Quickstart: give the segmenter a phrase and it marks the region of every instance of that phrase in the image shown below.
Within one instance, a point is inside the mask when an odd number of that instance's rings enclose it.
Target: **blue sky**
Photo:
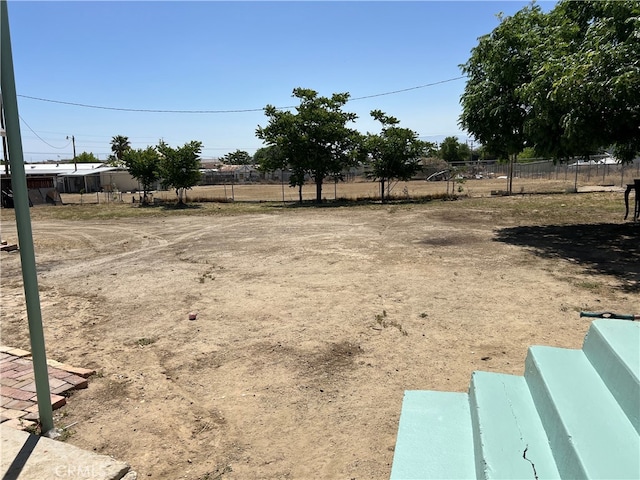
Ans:
[[[364,133],[380,131],[368,112],[377,108],[400,119],[400,126],[412,129],[424,140],[437,141],[452,134],[465,142],[466,134],[458,127],[459,99],[465,87],[464,78],[429,86],[423,86],[461,77],[459,65],[467,60],[479,37],[497,27],[496,13],[512,14],[529,3],[524,1],[304,2],[120,2],[35,2],[9,1],[9,17],[25,162],[71,158],[73,150],[66,136],[75,136],[77,152],[93,152],[103,161],[110,152],[110,139],[115,135],[127,135],[135,149],[157,144],[161,138],[174,147],[195,139],[203,142],[202,158],[215,158],[238,149],[253,153],[264,144],[255,137],[256,126],[268,124],[262,109],[268,104],[285,107],[299,103],[290,95],[295,87],[312,88],[325,97],[337,92],[349,92],[353,98],[344,108],[359,115],[354,127]],[[89,108],[39,100],[28,97],[113,108],[151,110],[226,111],[222,113],[148,113]],[[548,11],[556,2],[537,2]],[[357,99],[407,89],[400,93]],[[248,112],[228,112],[235,110],[256,110]]]

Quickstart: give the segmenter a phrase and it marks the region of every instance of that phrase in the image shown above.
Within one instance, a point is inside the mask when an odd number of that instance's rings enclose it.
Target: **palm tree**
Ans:
[[[132,147],[127,136],[117,135],[112,137],[111,144],[111,149],[114,154],[118,160],[122,160],[123,154]]]

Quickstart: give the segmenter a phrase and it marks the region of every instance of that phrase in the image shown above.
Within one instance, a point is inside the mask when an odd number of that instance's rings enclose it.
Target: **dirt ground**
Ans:
[[[129,462],[141,478],[186,479],[383,479],[389,477],[404,389],[466,391],[474,369],[522,375],[528,346],[538,344],[580,349],[590,322],[578,316],[581,309],[639,313],[637,229],[618,222],[621,239],[635,245],[632,277],[606,269],[620,261],[613,249],[598,249],[599,270],[588,269],[578,256],[556,250],[565,232],[494,215],[489,207],[450,207],[451,201],[420,204],[284,209],[263,213],[211,216],[181,215],[101,220],[33,220],[48,358],[99,371],[87,388],[72,395],[67,405],[55,413],[58,426],[73,425],[67,442]],[[29,349],[19,255],[2,252],[2,344]],[[15,241],[15,221],[3,216],[2,238]],[[527,201],[496,197],[493,202]],[[548,245],[528,240],[550,238]],[[188,320],[189,312],[197,312],[197,320]]]

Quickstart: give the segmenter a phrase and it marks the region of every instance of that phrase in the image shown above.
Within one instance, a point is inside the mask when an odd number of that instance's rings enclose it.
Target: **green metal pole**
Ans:
[[[31,225],[28,194],[23,158],[15,82],[10,37],[7,2],[2,0],[0,7],[0,42],[1,60],[0,67],[1,87],[5,117],[14,204],[27,312],[38,407],[42,434],[48,434],[54,430],[50,390],[40,303],[32,232]]]

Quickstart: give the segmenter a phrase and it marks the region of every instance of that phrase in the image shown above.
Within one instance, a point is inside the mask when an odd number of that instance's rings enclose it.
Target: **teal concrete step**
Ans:
[[[582,351],[538,346],[530,347],[525,363],[525,378],[548,438],[558,470],[562,478],[640,479],[640,439],[633,425],[590,362]]]
[[[627,416],[636,430],[640,435],[640,323],[621,320],[596,320],[592,324],[584,342],[583,351]]]
[[[573,350],[538,346],[530,347],[525,363],[525,377],[474,371],[468,394],[424,391],[405,391],[391,476],[392,480],[409,479],[477,478],[481,480],[506,479],[640,479],[640,323],[607,319],[593,322],[581,350]]]
[[[493,479],[560,479],[545,431],[539,417],[525,379],[520,376],[482,372],[473,372],[469,393],[469,397],[474,437],[476,468],[477,478],[486,480]]]
[[[390,480],[429,479],[470,479],[475,477],[473,442],[468,396],[464,393],[425,391],[406,391],[403,401]]]

